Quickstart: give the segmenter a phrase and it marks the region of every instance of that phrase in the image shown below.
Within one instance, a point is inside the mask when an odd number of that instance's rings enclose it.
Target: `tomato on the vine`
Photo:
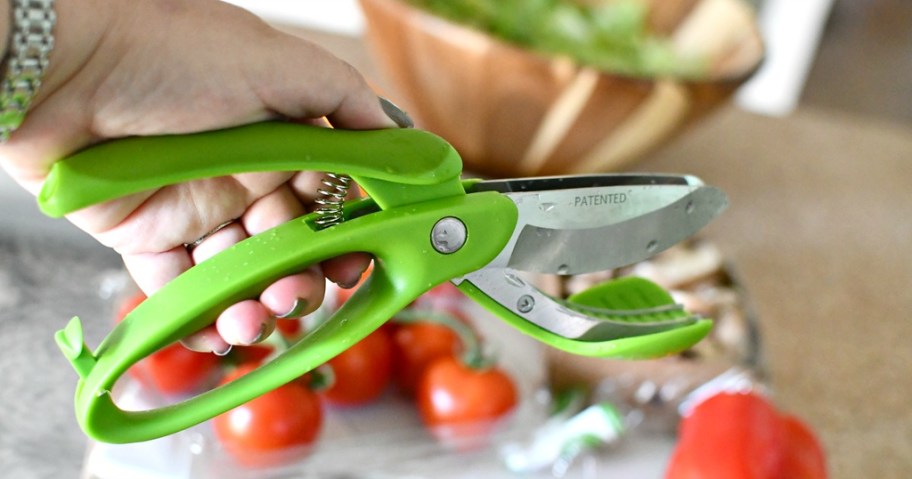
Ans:
[[[381,396],[390,381],[392,374],[393,348],[387,330],[380,328],[327,362],[332,371],[333,380],[331,386],[321,393],[330,403],[347,406],[367,403]]]
[[[145,386],[167,395],[179,395],[199,391],[210,385],[217,379],[219,372],[219,358],[213,354],[192,351],[179,344],[175,343],[156,352],[132,366],[127,372]],[[116,322],[120,321],[147,298],[142,292],[132,295],[124,300],[118,307],[115,318]]]
[[[317,438],[322,427],[323,413],[319,399],[309,388],[304,379],[297,379],[214,418],[212,423],[216,437],[228,452],[240,463],[247,466],[273,466],[299,459],[308,453],[312,444]],[[226,377],[222,383],[227,383],[255,369],[254,364],[244,364]]]
[[[517,391],[513,381],[504,371],[494,366],[475,369],[463,363],[459,358],[448,356],[433,361],[426,369],[419,383],[416,396],[419,411],[424,424],[441,439],[461,439],[486,436],[500,419],[505,418],[517,405]]]
[[[413,396],[417,388],[420,377],[428,365],[436,359],[457,354],[460,348],[460,341],[458,335],[450,328],[441,324],[425,321],[418,321],[413,323],[398,324],[392,334],[394,349],[393,379],[400,391],[409,396]]]

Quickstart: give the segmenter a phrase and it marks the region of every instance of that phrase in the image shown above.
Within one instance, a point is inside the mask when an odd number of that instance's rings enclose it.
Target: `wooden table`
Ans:
[[[912,477],[912,379],[912,316],[912,158],[912,127],[823,111],[802,110],[787,118],[762,117],[728,107],[631,168],[636,170],[693,173],[729,194],[732,206],[702,234],[717,243],[731,260],[748,289],[758,316],[777,403],[784,409],[803,417],[817,430],[826,447],[833,478]],[[356,66],[379,86],[384,86],[362,45],[355,39],[298,31]]]

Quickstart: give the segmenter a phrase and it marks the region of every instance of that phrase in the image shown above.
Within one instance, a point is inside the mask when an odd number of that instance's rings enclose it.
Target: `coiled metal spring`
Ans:
[[[317,215],[315,222],[320,229],[324,229],[337,224],[343,221],[343,207],[344,201],[350,188],[351,178],[345,175],[330,173],[326,173],[325,177],[320,182],[326,187],[318,189],[319,196],[315,201],[319,206],[315,211]]]

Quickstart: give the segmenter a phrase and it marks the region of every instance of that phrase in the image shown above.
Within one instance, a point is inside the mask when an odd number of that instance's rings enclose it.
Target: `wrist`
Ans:
[[[11,0],[5,3],[8,9],[7,16],[10,20],[7,29],[5,54],[0,65],[2,72],[0,79],[0,142],[5,142],[12,131],[19,127],[31,102],[36,94],[47,68],[49,55],[54,43],[53,32],[56,21],[54,6],[54,0]]]

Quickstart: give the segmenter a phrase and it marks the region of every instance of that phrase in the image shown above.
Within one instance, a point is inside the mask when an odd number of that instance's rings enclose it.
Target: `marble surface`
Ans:
[[[106,249],[60,232],[68,229],[61,225],[38,227],[39,218],[30,226],[24,221],[17,227],[8,227],[13,221],[5,221],[0,229],[0,466],[0,476],[25,479],[78,477],[86,444],[85,437],[77,425],[73,411],[73,397],[77,376],[54,344],[53,335],[72,315],[78,315],[85,321],[87,341],[96,345],[111,318],[109,302],[105,298],[105,292],[120,275],[120,259]]]

